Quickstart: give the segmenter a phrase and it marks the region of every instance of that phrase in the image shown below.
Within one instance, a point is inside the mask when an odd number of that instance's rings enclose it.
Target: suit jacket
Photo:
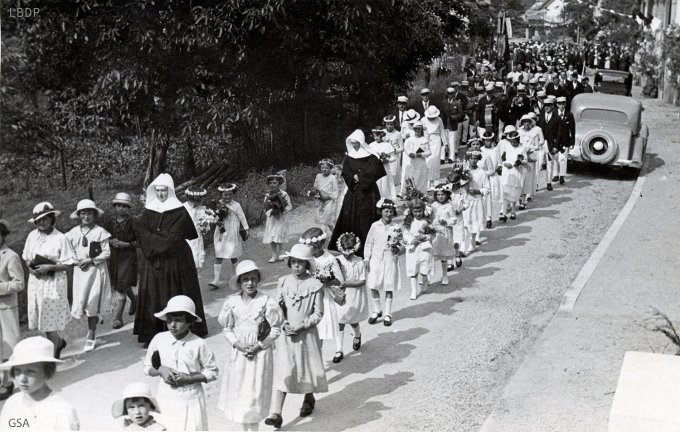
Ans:
[[[559,150],[560,146],[560,142],[562,122],[555,108],[552,113],[550,121],[546,121],[546,113],[544,108],[538,116],[537,125],[542,129],[544,137],[548,146],[549,151]]]
[[[556,97],[558,97],[563,96],[568,97],[568,95],[565,91],[564,87],[560,85],[556,86],[555,87],[554,83],[550,83],[546,85],[546,87],[545,91],[547,95],[552,95]]]
[[[423,102],[421,98],[410,107],[413,109],[421,115],[421,118],[424,117],[424,113],[426,109],[423,104]],[[441,111],[443,104],[441,100],[430,97],[428,107],[433,105],[437,107]]]
[[[571,82],[567,84],[566,88],[568,103],[570,107],[571,100],[577,95],[584,92],[584,90],[582,84],[577,82],[576,88],[575,86],[574,88],[573,82]]]
[[[446,98],[443,105],[440,109],[442,112],[442,117],[444,121],[445,128],[452,131],[457,130],[458,124],[464,120],[465,114],[465,108],[468,102],[467,97],[460,92],[455,95],[453,99]]]
[[[562,124],[562,128],[560,132],[561,136],[561,145],[565,147],[572,147],[575,143],[575,121],[573,115],[569,110],[565,110],[563,118],[561,116]],[[557,112],[558,110],[554,111]],[[558,115],[559,118],[559,112]]]
[[[583,93],[593,93],[593,89],[591,85],[589,84],[584,84],[586,85],[582,85],[583,89]]]
[[[403,113],[401,116],[402,118],[400,119],[400,112],[398,108],[397,108],[393,111],[393,115],[395,115],[395,129],[400,130],[401,126],[401,124],[405,119],[406,112],[408,111],[408,108],[404,109]]]

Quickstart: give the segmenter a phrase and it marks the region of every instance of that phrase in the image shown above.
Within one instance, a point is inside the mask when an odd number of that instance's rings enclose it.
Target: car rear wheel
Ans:
[[[602,130],[598,130],[590,132],[584,136],[581,142],[581,149],[582,157],[588,161],[593,163],[604,164],[610,163],[617,156],[618,150],[618,146],[613,136],[607,132]]]

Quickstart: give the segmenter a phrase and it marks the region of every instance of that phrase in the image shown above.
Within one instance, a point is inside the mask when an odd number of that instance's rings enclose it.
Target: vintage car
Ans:
[[[641,122],[642,106],[641,102],[631,97],[598,93],[586,93],[575,96],[572,101],[571,109],[575,122],[575,146],[570,152],[570,159],[574,161],[602,165],[628,167],[638,171],[641,169],[646,150],[648,135],[648,127]]]
[[[594,91],[596,92],[620,95],[628,96],[632,96],[632,81],[633,79],[632,72],[606,69],[598,69],[594,71]]]

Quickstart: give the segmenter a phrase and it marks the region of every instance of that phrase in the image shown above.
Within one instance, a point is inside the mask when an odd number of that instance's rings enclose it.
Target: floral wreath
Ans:
[[[220,185],[217,189],[221,192],[235,192],[238,188],[235,184],[231,183],[224,186]]]
[[[390,208],[394,210],[396,210],[396,205],[391,199],[387,198],[382,200],[375,206],[378,208],[382,210],[384,208]]]
[[[318,166],[321,166],[326,165],[330,167],[332,169],[335,165],[331,159],[325,158],[323,159],[322,159],[318,162]]]
[[[185,195],[195,197],[201,197],[207,195],[207,193],[206,189],[202,188],[199,190],[192,191],[190,188],[185,190]]]
[[[361,240],[353,232],[347,232],[340,235],[336,243],[339,253],[340,251],[343,255],[348,254],[352,254],[356,253],[359,249],[361,245]],[[350,249],[344,249],[342,246],[342,241],[348,237],[352,237],[355,242],[354,246]]]
[[[321,235],[314,237],[305,239],[300,237],[298,242],[301,244],[304,244],[309,246],[313,244],[321,242],[327,239],[327,237],[326,233],[322,233]]]

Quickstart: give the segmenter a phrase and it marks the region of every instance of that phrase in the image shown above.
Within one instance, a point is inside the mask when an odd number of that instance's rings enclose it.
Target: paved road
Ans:
[[[346,359],[337,366],[330,363],[335,347],[325,346],[324,355],[328,360],[329,393],[319,396],[315,415],[305,419],[296,418],[302,397],[295,394],[288,399],[283,415],[285,430],[393,430],[397,431],[426,430],[474,431],[484,422],[507,381],[523,359],[527,350],[556,311],[563,294],[627,199],[634,180],[621,180],[617,175],[582,172],[568,177],[566,185],[551,192],[541,191],[529,210],[518,213],[518,220],[494,228],[485,234],[488,239],[452,278],[452,284],[446,287],[433,286],[431,292],[414,301],[408,300],[408,290],[402,290],[396,295],[393,327],[364,325],[364,345],[359,353],[351,353],[351,337],[346,338]],[[110,417],[110,407],[128,381],[146,381],[154,385],[157,381],[143,376],[141,366],[144,350],[134,341],[129,323],[125,328],[100,335],[98,349],[87,355],[78,354],[83,339],[71,342],[65,354],[69,360],[53,382],[79,410],[83,429],[113,429],[119,424]],[[215,318],[228,291],[224,290],[204,292],[211,335],[208,341],[222,365],[227,347]],[[219,392],[219,381],[206,386],[211,430],[224,430],[234,427],[223,420],[215,407]],[[245,256],[264,264],[269,249],[253,240],[248,243]],[[295,209],[295,236],[312,224],[311,210],[304,208]],[[272,292],[275,278],[287,271],[282,264],[266,267],[265,291]],[[211,258],[200,275],[204,287],[212,275]],[[87,332],[82,324],[82,338]]]

